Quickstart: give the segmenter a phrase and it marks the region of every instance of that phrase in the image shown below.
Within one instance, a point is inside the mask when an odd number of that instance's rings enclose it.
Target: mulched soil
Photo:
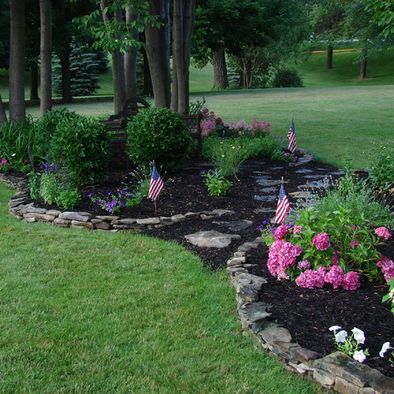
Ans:
[[[144,201],[138,206],[121,211],[120,217],[138,218],[158,216],[169,216],[181,213],[217,209],[234,209],[234,214],[207,220],[191,219],[165,227],[142,230],[145,234],[167,240],[176,240],[201,258],[204,264],[213,269],[222,269],[241,243],[253,240],[260,234],[255,229],[266,217],[273,217],[272,213],[255,213],[256,209],[266,208],[276,209],[276,198],[269,202],[256,201],[253,196],[263,194],[255,176],[267,176],[275,180],[280,180],[282,175],[287,182],[285,186],[287,194],[301,190],[298,186],[314,180],[307,177],[313,174],[323,176],[330,175],[334,178],[338,177],[338,169],[329,165],[316,162],[312,162],[298,167],[290,167],[286,164],[264,160],[248,161],[242,168],[239,175],[240,181],[236,183],[226,197],[209,197],[202,181],[201,171],[210,169],[209,163],[196,161],[190,163],[176,174],[165,179],[165,186],[158,200],[156,214],[152,202]],[[339,325],[349,330],[355,326],[365,331],[370,351],[373,356],[377,355],[383,342],[388,341],[394,342],[394,320],[387,304],[382,304],[381,298],[387,291],[387,286],[372,286],[365,282],[361,289],[355,292],[326,289],[309,290],[300,288],[289,282],[280,282],[271,277],[266,268],[267,250],[262,246],[249,254],[248,263],[258,264],[258,270],[254,273],[265,276],[270,282],[264,287],[261,299],[272,305],[272,319],[286,326],[300,345],[326,355],[334,350],[332,335],[327,329],[332,325]],[[215,230],[226,233],[232,233],[227,228],[216,222],[246,219],[253,222],[252,226],[238,233],[242,239],[232,242],[230,246],[224,249],[202,248],[195,247],[186,241],[184,236],[202,230]],[[87,196],[88,192],[106,193],[120,187],[120,182],[112,180],[85,190],[83,194],[83,199],[75,211],[87,211],[97,214],[109,215],[95,206]],[[368,364],[389,376],[394,376],[394,368],[377,357],[369,359]],[[386,256],[394,258],[394,243],[384,249]],[[279,186],[274,186],[275,190],[270,194],[277,195]],[[290,203],[296,201],[289,195]],[[299,172],[306,169],[305,173]]]

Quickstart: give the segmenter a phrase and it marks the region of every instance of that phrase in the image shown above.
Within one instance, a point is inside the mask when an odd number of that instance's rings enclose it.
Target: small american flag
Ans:
[[[275,223],[280,224],[282,224],[290,210],[290,204],[286,195],[283,184],[282,184],[280,188],[279,197],[277,205],[276,213],[275,218]]]
[[[160,193],[164,186],[164,183],[160,176],[159,172],[157,170],[155,165],[153,163],[152,169],[150,182],[150,186],[148,196],[148,198],[154,201],[157,199]]]
[[[294,119],[288,131],[287,137],[288,139],[288,150],[293,154],[297,147],[296,132],[294,123]]]

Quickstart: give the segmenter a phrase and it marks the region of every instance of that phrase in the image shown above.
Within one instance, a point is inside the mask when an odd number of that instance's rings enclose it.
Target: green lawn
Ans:
[[[251,119],[256,118],[270,121],[273,125],[273,135],[285,144],[286,133],[293,116],[297,127],[299,145],[314,153],[319,159],[342,167],[348,165],[357,168],[368,167],[370,163],[383,146],[394,146],[394,135],[393,131],[394,115],[393,107],[394,97],[394,85],[388,86],[370,86],[362,87],[354,86],[331,88],[298,88],[251,90],[247,91],[237,90],[204,94],[208,107],[218,113],[224,120]],[[86,103],[67,105],[69,109],[85,114],[97,116],[113,113],[112,102],[103,103]],[[29,110],[33,115],[38,116],[38,110],[33,108]],[[194,94],[192,100],[200,99],[202,94]]]
[[[177,244],[126,233],[103,233],[74,229],[59,229],[43,224],[29,224],[18,221],[7,214],[7,203],[11,192],[0,184],[0,218],[2,225],[0,231],[0,316],[0,392],[134,392],[191,393],[220,392],[314,393],[320,391],[316,386],[286,371],[280,363],[255,347],[252,340],[242,335],[235,309],[235,294],[225,272],[212,272],[204,269],[200,261]]]

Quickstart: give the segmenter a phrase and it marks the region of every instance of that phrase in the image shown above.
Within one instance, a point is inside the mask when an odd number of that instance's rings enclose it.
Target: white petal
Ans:
[[[361,363],[365,361],[366,357],[363,351],[364,350],[359,350],[361,351],[355,351],[353,355],[353,359],[354,359],[359,362]]]
[[[335,326],[331,326],[329,329],[329,331],[336,331],[342,328],[340,326],[334,325]]]
[[[387,350],[392,349],[391,345],[390,347],[390,342],[385,342],[382,346],[380,353],[379,351],[379,356],[383,358],[385,353],[386,353]]]
[[[335,338],[338,343],[343,343],[345,342],[348,335],[346,331],[344,330],[343,330],[339,331],[339,332],[335,334]]]

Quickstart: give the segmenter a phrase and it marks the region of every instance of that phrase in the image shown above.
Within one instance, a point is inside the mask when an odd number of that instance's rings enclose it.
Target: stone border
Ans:
[[[257,264],[248,264],[247,259],[247,252],[263,243],[260,236],[255,241],[243,243],[227,262],[227,270],[230,276],[230,280],[236,291],[237,310],[243,329],[251,334],[262,346],[284,362],[286,368],[320,384],[324,388],[331,389],[344,394],[382,394],[394,393],[394,379],[383,375],[381,372],[366,365],[357,362],[341,352],[335,352],[323,357],[318,353],[302,347],[298,343],[292,342],[292,335],[287,329],[276,323],[270,321],[270,305],[260,301],[258,296],[268,281],[263,277],[254,275],[248,272],[250,268],[256,268]]]
[[[19,190],[9,201],[9,212],[19,220],[23,220],[27,222],[45,222],[60,227],[64,227],[83,228],[91,230],[98,230],[115,232],[119,230],[139,230],[143,228],[158,228],[171,225],[192,218],[197,218],[204,220],[221,217],[225,215],[232,215],[234,211],[223,209],[215,209],[210,211],[188,212],[184,214],[177,214],[170,216],[166,216],[142,218],[124,218],[114,215],[94,215],[88,212],[65,211],[36,207],[33,202],[27,202],[30,200],[28,188],[26,181],[16,178],[12,179],[1,175],[0,179]]]

